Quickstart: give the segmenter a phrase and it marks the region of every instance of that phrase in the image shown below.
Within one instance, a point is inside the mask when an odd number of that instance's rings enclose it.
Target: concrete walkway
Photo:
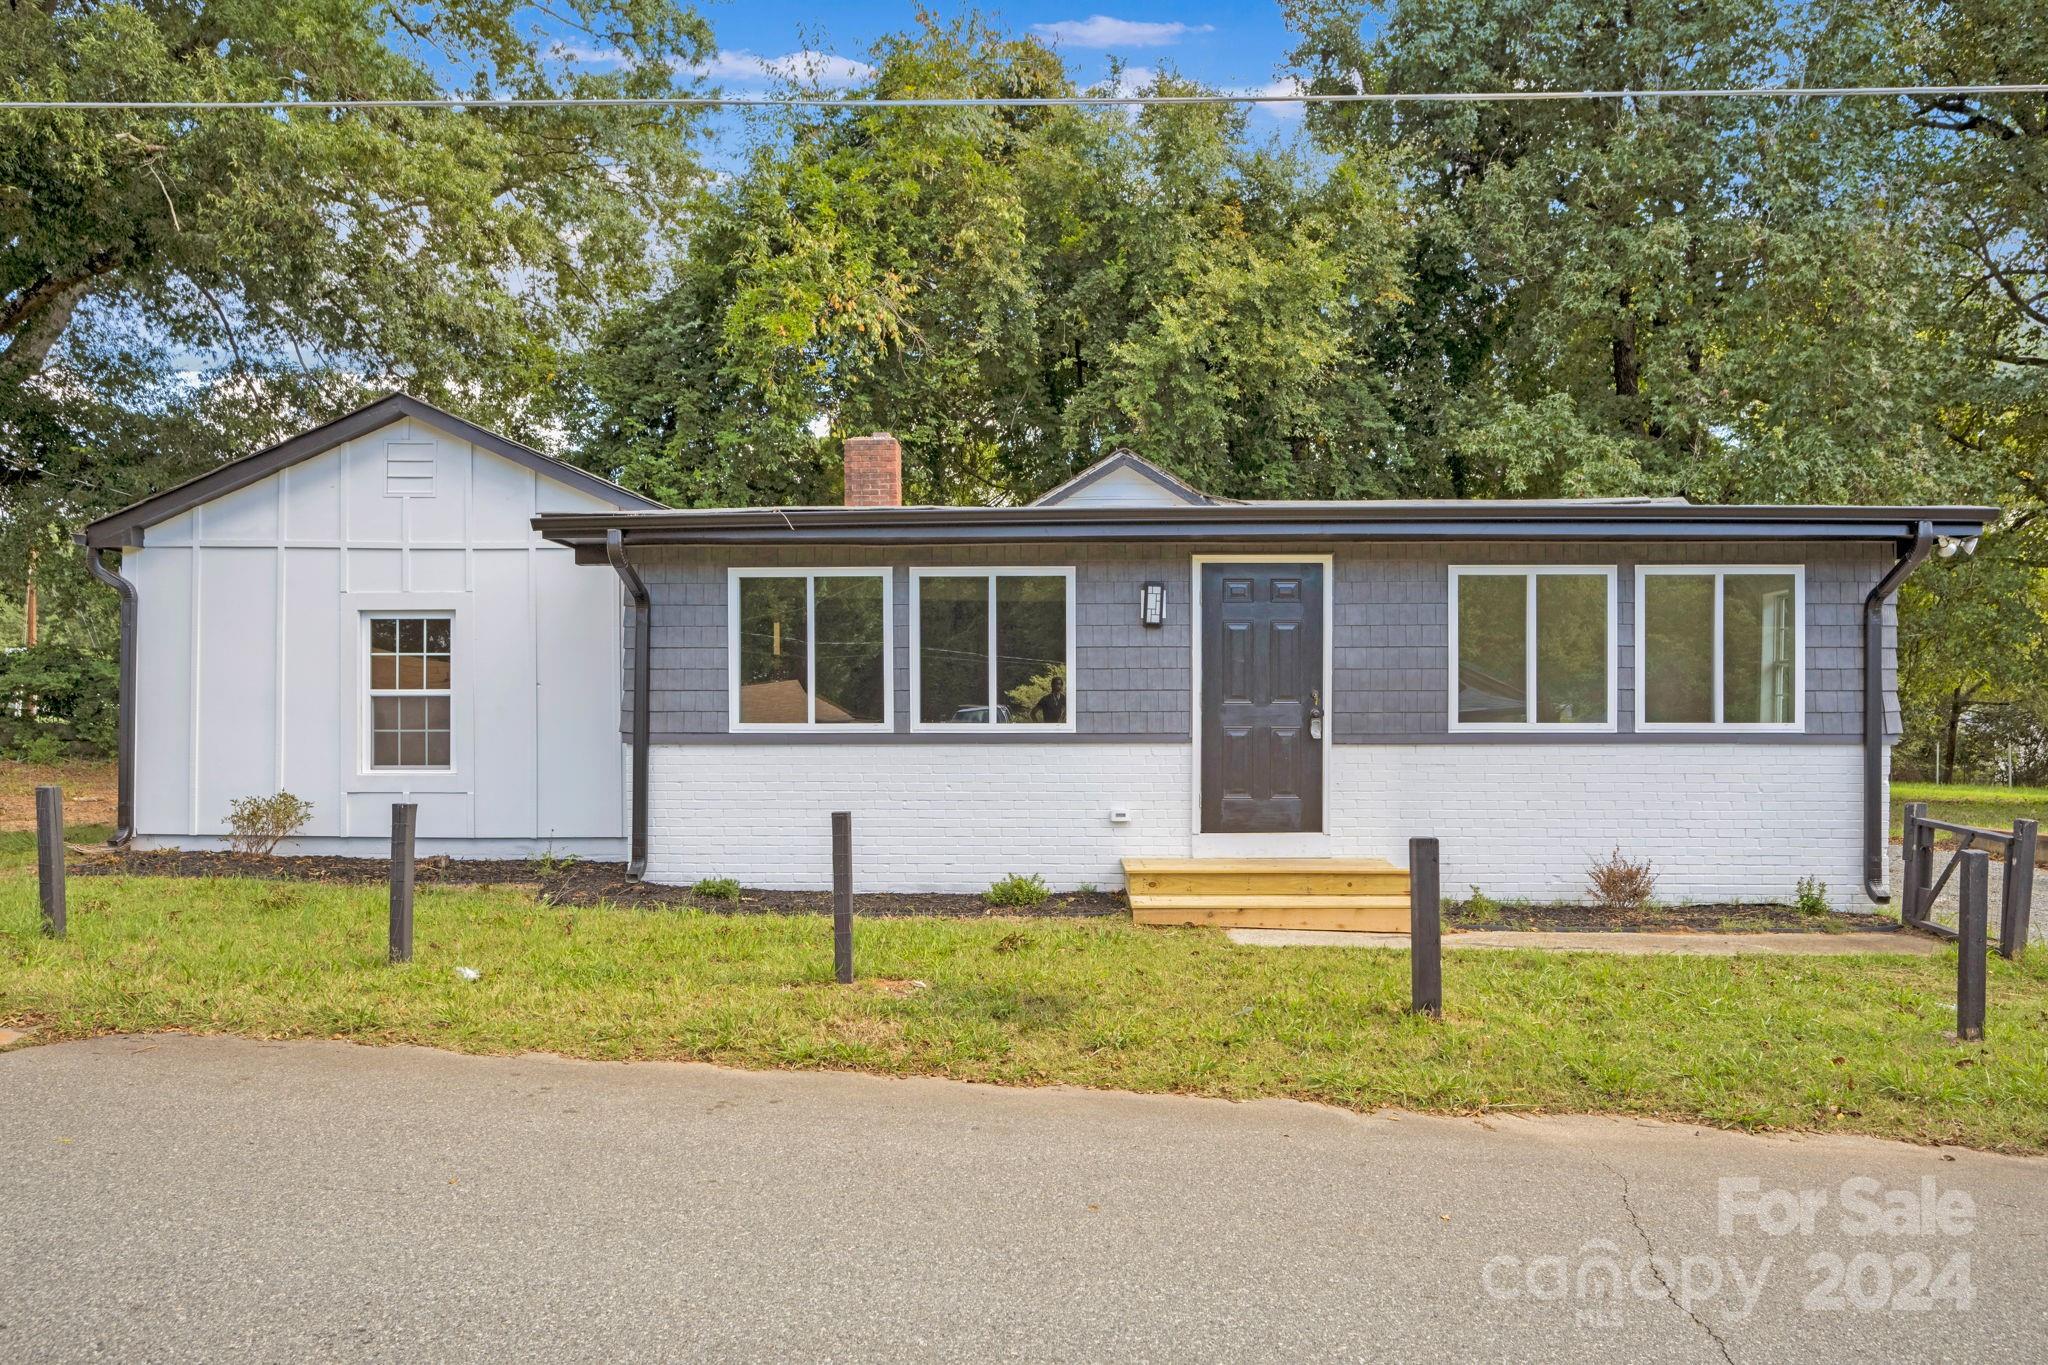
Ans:
[[[1858,932],[1835,934],[1807,933],[1710,933],[1660,932],[1622,933],[1529,931],[1458,931],[1442,935],[1444,949],[1529,949],[1639,955],[1692,955],[1715,956],[1755,955],[1800,956],[1870,954],[1933,955],[1944,945],[1921,933]],[[1231,942],[1252,946],[1293,947],[1344,947],[1406,950],[1411,945],[1408,934],[1259,929],[1228,929]]]
[[[473,1058],[423,1050],[160,1036],[17,1049],[0,1056],[0,1359],[685,1360],[1064,1360],[1609,1359],[1639,1361],[1874,1359],[2039,1360],[2048,1289],[2048,1162],[1855,1139],[1766,1139],[1634,1120],[1365,1117],[1326,1108],[817,1074],[749,1074],[696,1066]],[[1861,1233],[1866,1207],[1900,1210],[1891,1230]]]

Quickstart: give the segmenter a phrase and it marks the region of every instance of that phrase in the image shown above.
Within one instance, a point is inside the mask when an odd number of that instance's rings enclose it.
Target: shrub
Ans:
[[[1051,895],[1043,878],[1035,874],[1027,875],[1012,874],[993,882],[984,898],[991,906],[1017,907],[1032,907],[1043,903]]]
[[[68,756],[108,755],[115,750],[118,722],[118,669],[112,658],[73,645],[41,644],[0,654],[0,752],[34,762],[52,762]]]
[[[1637,911],[1648,905],[1654,893],[1656,876],[1649,861],[1631,862],[1618,847],[1605,859],[1589,864],[1589,889],[1594,905],[1610,910]]]
[[[725,877],[710,877],[698,881],[692,888],[694,894],[704,899],[716,901],[733,901],[739,899],[741,892],[741,885],[736,879]]]
[[[281,841],[301,829],[310,820],[314,805],[288,792],[281,791],[272,796],[239,798],[231,801],[228,822],[230,829],[229,843],[237,853],[255,856],[268,856]]]
[[[1796,886],[1794,908],[1807,915],[1822,915],[1830,913],[1832,908],[1828,897],[1826,884],[1817,877],[1809,876],[1800,879]]]

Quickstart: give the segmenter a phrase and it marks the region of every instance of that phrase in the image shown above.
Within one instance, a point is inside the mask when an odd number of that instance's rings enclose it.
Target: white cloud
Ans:
[[[1066,20],[1032,25],[1033,31],[1068,46],[1090,49],[1158,47],[1176,44],[1185,37],[1214,31],[1211,25],[1193,26],[1177,22],[1150,22],[1119,19],[1097,14],[1081,20]]]
[[[721,51],[708,60],[679,67],[683,73],[709,80],[759,86],[781,80],[832,88],[855,85],[873,76],[873,68],[864,62],[821,51],[803,49],[776,56],[764,56],[742,49]],[[590,65],[616,65],[628,60],[628,54],[618,49],[556,43],[549,54],[559,60]]]
[[[1238,90],[1234,93],[1250,96],[1269,97],[1295,95],[1303,92],[1303,85],[1297,78],[1289,77],[1262,86]],[[1289,120],[1301,118],[1305,106],[1298,102],[1275,103],[1268,102],[1252,106],[1255,111],[1278,119]]]

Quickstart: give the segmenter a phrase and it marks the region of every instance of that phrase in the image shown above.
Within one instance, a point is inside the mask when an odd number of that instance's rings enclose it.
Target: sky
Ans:
[[[1012,32],[1033,34],[1056,49],[1083,85],[1103,79],[1115,58],[1139,84],[1150,71],[1166,67],[1214,87],[1249,92],[1280,92],[1279,77],[1292,41],[1277,4],[1163,3],[1058,3],[1053,0],[1028,0],[1001,6],[929,5],[943,19],[975,9]],[[845,0],[830,6],[786,0],[699,0],[700,11],[710,24],[720,52],[706,76],[733,93],[767,90],[775,70],[800,61],[829,80],[858,81],[873,42],[885,34],[915,28],[917,11],[910,0]],[[1279,119],[1296,116],[1292,109],[1268,111],[1266,117]]]

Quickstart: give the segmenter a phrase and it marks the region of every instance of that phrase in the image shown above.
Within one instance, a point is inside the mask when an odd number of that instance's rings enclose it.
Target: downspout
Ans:
[[[1886,888],[1889,815],[1885,803],[1884,700],[1882,657],[1883,611],[1885,601],[1927,556],[1935,539],[1931,522],[1919,521],[1912,543],[1866,596],[1863,605],[1864,641],[1864,773],[1863,792],[1865,889],[1868,900],[1882,905],[1891,899]]]
[[[651,599],[644,581],[625,555],[622,531],[614,527],[606,532],[606,555],[633,602],[634,628],[632,703],[632,780],[630,849],[627,873],[630,880],[637,881],[644,877],[648,848],[648,808],[651,687]]]
[[[138,595],[134,584],[106,566],[99,548],[85,545],[86,562],[92,575],[115,590],[119,600],[118,686],[117,705],[117,795],[116,826],[109,842],[111,847],[128,843],[134,835],[134,789]]]

